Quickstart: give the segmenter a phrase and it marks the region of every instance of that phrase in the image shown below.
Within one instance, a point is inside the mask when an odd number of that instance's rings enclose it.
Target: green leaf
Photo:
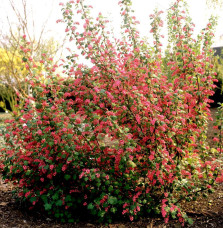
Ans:
[[[105,93],[106,92],[103,88],[102,90],[101,88],[100,93]]]
[[[48,146],[53,146],[54,145],[54,141],[53,143],[52,141],[48,143],[50,145]]]
[[[24,165],[27,166],[29,164],[28,161],[24,161]]]
[[[110,198],[109,196],[108,203],[113,205],[117,204],[118,201],[116,197],[111,196]]]
[[[66,158],[66,156],[68,155],[64,154],[60,157],[65,158]]]
[[[66,160],[69,162],[72,161],[72,157],[70,157]]]
[[[67,221],[70,223],[74,223],[75,220],[72,218],[71,218]]]
[[[90,131],[91,128],[88,126],[85,128],[85,131]]]
[[[36,90],[39,92],[43,92],[43,88],[41,87],[36,87]]]
[[[31,204],[32,203],[36,201],[36,197],[31,197],[30,200]]]
[[[96,136],[94,134],[90,139],[90,141],[94,141],[96,138]]]
[[[128,163],[129,167],[135,168],[136,166],[136,165],[133,161],[129,160]]]
[[[113,207],[111,209],[112,214],[113,212],[114,214],[117,210],[117,208]]]
[[[65,199],[66,202],[68,202],[72,201],[72,199],[70,195],[67,195]]]
[[[191,225],[193,224],[193,220],[190,218],[188,218],[188,224]]]
[[[67,137],[68,139],[72,139],[73,135],[72,134],[68,134]]]
[[[23,62],[27,62],[27,58],[24,57],[22,58]]]
[[[67,180],[69,180],[71,177],[71,175],[67,174],[63,177]]]
[[[44,202],[47,204],[47,195],[41,195],[41,198],[43,201]]]
[[[91,202],[90,205],[89,203],[87,207],[90,211],[91,210],[95,207],[94,206]]]
[[[88,181],[88,177],[84,177],[84,181]]]
[[[27,170],[25,174],[27,175],[27,176],[31,174],[31,170]]]
[[[39,109],[43,108],[42,107],[42,105],[40,104],[36,104],[36,108]]]
[[[100,216],[98,217],[104,217],[105,213],[105,211],[99,211],[98,215]]]
[[[53,200],[57,200],[59,197],[58,193],[57,193],[53,195],[52,198]]]
[[[108,191],[111,192],[113,191],[113,186],[109,186]]]
[[[63,201],[62,200],[58,200],[56,203],[56,206],[62,206],[63,205]]]
[[[51,210],[52,209],[52,205],[47,203],[44,205],[46,211],[47,210]]]

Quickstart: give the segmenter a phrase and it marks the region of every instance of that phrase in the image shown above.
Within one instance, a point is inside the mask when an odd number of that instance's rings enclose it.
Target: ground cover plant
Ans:
[[[118,217],[132,220],[153,214],[162,215],[166,223],[171,218],[177,219],[183,224],[191,221],[181,207],[181,200],[195,200],[197,196],[211,192],[213,186],[223,180],[221,155],[222,151],[222,106],[219,110],[219,116],[216,126],[219,135],[214,138],[217,147],[211,149],[206,140],[207,122],[210,118],[209,101],[208,97],[213,94],[214,71],[211,62],[212,52],[211,48],[215,19],[211,17],[210,22],[197,38],[193,38],[193,25],[186,10],[186,3],[181,0],[176,1],[168,11],[169,44],[164,55],[162,50],[160,28],[163,23],[161,19],[162,12],[155,12],[151,17],[151,31],[154,35],[154,42],[152,46],[141,39],[136,24],[138,23],[132,13],[130,0],[119,1],[121,15],[123,19],[121,39],[112,39],[106,28],[107,21],[100,13],[96,19],[91,17],[90,12],[91,7],[82,0],[61,3],[63,15],[67,34],[71,41],[75,42],[84,57],[91,61],[91,67],[76,63],[76,53],[71,51],[64,64],[64,73],[70,78],[68,80],[55,73],[56,65],[50,65],[52,60],[46,53],[42,53],[42,60],[37,64],[30,56],[29,42],[23,37],[23,60],[32,77],[30,82],[34,95],[27,100],[23,110],[10,121],[4,132],[6,147],[2,149],[3,156],[2,174],[5,179],[13,181],[18,187],[18,196],[30,204],[30,208],[38,208],[64,221],[74,222],[78,217],[78,211],[83,210],[91,214],[98,222],[109,222]],[[45,80],[38,70],[39,64],[45,64]],[[79,19],[75,19],[76,15],[81,15],[82,24]],[[209,155],[211,150],[213,157]]]

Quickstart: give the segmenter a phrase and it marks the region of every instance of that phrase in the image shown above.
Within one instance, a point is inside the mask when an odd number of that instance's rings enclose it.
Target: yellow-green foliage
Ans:
[[[18,103],[17,99],[16,92],[17,91],[25,90],[25,78],[26,78],[28,74],[28,70],[27,70],[20,54],[17,50],[14,51],[8,50],[5,48],[0,48],[0,96],[2,100],[0,107],[1,107],[6,110],[6,101],[8,101],[10,105],[11,110],[14,111],[18,111],[18,106],[17,108]]]
[[[28,71],[25,67],[25,65],[23,61],[22,62],[22,57],[19,53],[18,51],[13,51],[7,50],[3,48],[0,48],[0,76],[4,81],[4,79],[13,82],[14,80],[18,81],[18,79],[23,79],[27,76],[28,72]]]

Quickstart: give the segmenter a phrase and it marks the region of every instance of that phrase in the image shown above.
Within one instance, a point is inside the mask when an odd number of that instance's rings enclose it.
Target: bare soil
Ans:
[[[4,183],[0,176],[0,228],[89,228],[105,227],[114,228],[135,228],[139,227],[144,228],[154,228],[152,227],[161,228],[168,228],[170,227],[177,228],[182,226],[177,221],[171,220],[169,224],[165,224],[162,219],[158,218],[145,218],[135,222],[119,221],[108,226],[96,224],[93,224],[88,218],[84,221],[78,223],[70,224],[62,224],[45,216],[39,212],[29,211],[25,208],[20,205],[13,197],[12,192],[14,188],[10,183]],[[184,209],[188,214],[194,221],[194,225],[187,225],[184,227],[199,228],[197,227],[208,228],[223,228],[223,184],[219,185],[214,194],[209,195],[207,198],[199,198],[197,201],[184,204]],[[214,137],[214,131],[212,128],[212,123],[209,124],[208,138],[210,143],[212,138]],[[214,117],[217,109],[211,109],[212,115]],[[0,116],[0,128],[1,126],[1,114]],[[0,138],[0,148],[2,142]]]

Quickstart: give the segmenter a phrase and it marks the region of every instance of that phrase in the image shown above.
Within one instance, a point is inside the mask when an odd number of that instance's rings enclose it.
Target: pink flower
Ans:
[[[25,197],[27,198],[31,193],[30,191],[29,191],[25,193]]]
[[[63,173],[67,168],[67,166],[65,165],[63,165],[62,169]]]
[[[140,124],[141,120],[140,116],[137,114],[136,115],[136,119],[138,124]]]
[[[75,122],[76,124],[80,124],[81,123],[81,119],[79,118],[77,118]]]
[[[118,87],[121,83],[121,81],[120,80],[116,80],[113,85],[113,87]]]
[[[167,223],[168,223],[169,219],[169,217],[165,217],[167,218],[164,218],[164,222]]]
[[[214,137],[213,140],[215,142],[219,142],[219,139],[216,137]]]
[[[165,218],[167,213],[165,209],[165,207],[162,207],[161,211],[163,218]]]

